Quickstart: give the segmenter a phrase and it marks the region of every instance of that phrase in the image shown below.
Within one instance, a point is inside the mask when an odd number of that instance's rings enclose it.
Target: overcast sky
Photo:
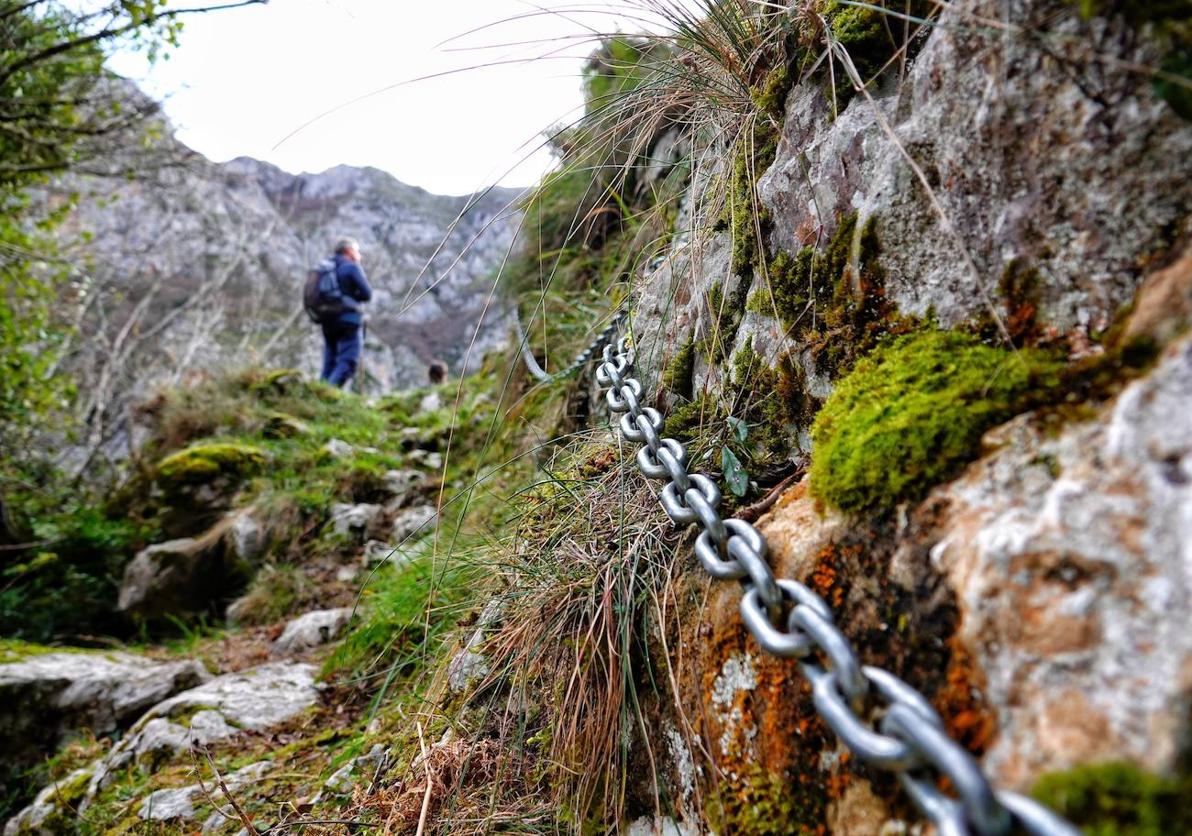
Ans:
[[[136,80],[152,95],[161,99],[183,142],[218,162],[242,155],[264,159],[292,172],[319,171],[338,164],[371,165],[388,171],[401,180],[441,194],[463,194],[497,181],[509,186],[533,183],[550,164],[549,154],[536,148],[544,128],[577,115],[581,104],[579,73],[583,57],[594,45],[578,41],[595,31],[638,30],[636,23],[605,13],[541,14],[540,5],[519,0],[453,0],[437,3],[402,0],[273,0],[267,5],[187,18],[180,45],[167,60],[148,67],[138,55],[120,54],[111,59],[115,70]],[[472,67],[458,74],[407,83],[410,79]],[[340,110],[301,128],[307,122],[336,107]],[[534,56],[546,56],[532,63],[515,63]]]

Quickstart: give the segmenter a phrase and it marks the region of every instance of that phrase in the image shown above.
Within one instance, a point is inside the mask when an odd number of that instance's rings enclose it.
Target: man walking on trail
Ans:
[[[324,342],[324,358],[321,379],[341,388],[353,377],[359,364],[363,346],[362,330],[363,316],[361,305],[372,298],[372,290],[362,269],[359,244],[354,238],[343,238],[337,243],[334,256],[335,278],[343,298],[341,312],[321,320]]]

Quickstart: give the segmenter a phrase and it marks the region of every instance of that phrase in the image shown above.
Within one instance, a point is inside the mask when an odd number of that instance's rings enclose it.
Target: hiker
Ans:
[[[343,238],[337,243],[333,258],[323,262],[313,270],[307,286],[307,309],[313,319],[321,325],[324,339],[324,360],[320,379],[342,388],[354,376],[360,360],[363,346],[363,317],[362,304],[372,299],[372,290],[362,269],[359,243],[353,238]]]
[[[440,360],[433,360],[428,367],[428,380],[431,385],[437,385],[443,383],[446,378],[448,370],[447,364]]]
[[[433,386],[438,386],[446,380],[448,369],[447,364],[440,360],[433,360],[428,367],[428,381]],[[439,392],[433,389],[420,400],[419,411],[423,413],[437,411],[443,406]]]

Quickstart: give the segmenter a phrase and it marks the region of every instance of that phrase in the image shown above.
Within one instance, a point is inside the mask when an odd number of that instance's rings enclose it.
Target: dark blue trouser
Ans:
[[[361,325],[355,323],[333,322],[323,324],[324,348],[324,357],[321,379],[342,388],[355,374],[362,351]]]

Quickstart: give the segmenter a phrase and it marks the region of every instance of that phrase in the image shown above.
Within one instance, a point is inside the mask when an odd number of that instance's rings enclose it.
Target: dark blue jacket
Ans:
[[[336,254],[334,258],[336,265],[336,275],[341,291],[345,296],[354,300],[358,303],[368,302],[372,297],[372,289],[361,267],[356,263],[349,260],[341,254]],[[362,324],[362,312],[358,309],[346,311],[339,316],[337,322],[344,324]]]

